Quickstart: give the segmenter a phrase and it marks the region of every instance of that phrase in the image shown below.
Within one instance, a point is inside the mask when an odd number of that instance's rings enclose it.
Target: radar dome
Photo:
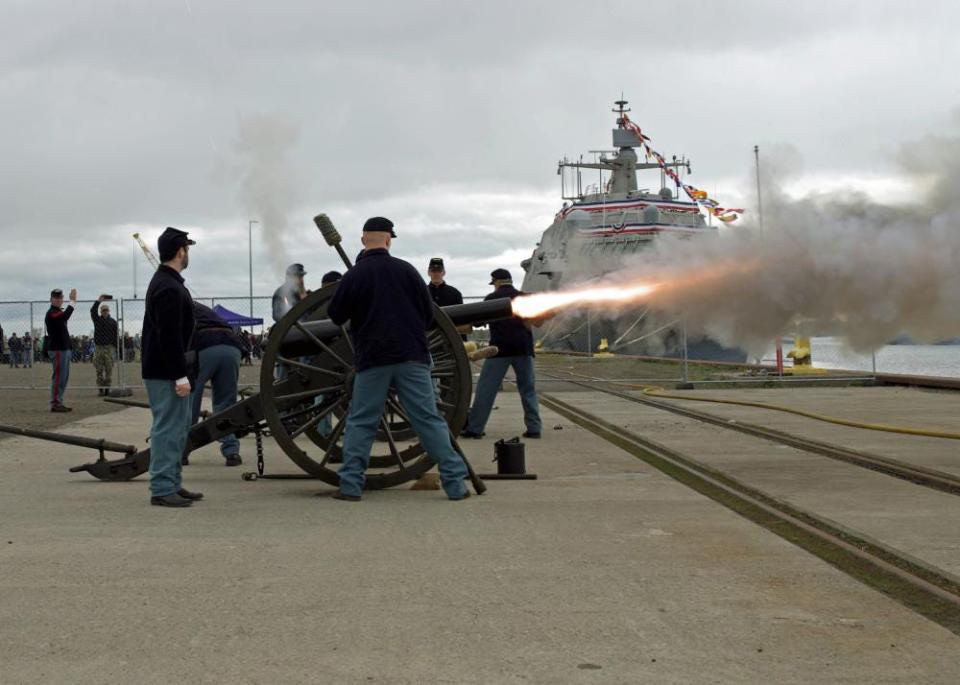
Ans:
[[[669,187],[662,187],[659,192],[659,196],[664,200],[673,200],[673,193]]]
[[[656,224],[660,222],[660,210],[655,206],[649,205],[643,210],[643,222],[646,224]],[[665,190],[669,192],[669,188]]]

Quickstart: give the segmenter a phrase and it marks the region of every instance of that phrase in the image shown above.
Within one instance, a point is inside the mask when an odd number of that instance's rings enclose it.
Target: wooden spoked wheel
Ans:
[[[345,328],[334,338],[320,340],[302,324],[309,321],[325,319],[327,306],[336,289],[334,284],[310,294],[293,308],[271,329],[263,358],[260,387],[264,416],[271,434],[289,458],[307,473],[333,486],[340,484],[334,465],[341,463],[343,441],[352,394],[355,372],[352,342]],[[401,402],[391,387],[372,452],[366,483],[367,489],[387,488],[418,478],[434,466],[411,427]],[[427,333],[438,409],[453,433],[457,434],[465,424],[471,396],[472,382],[470,366],[460,337],[449,318],[436,306],[433,326]],[[283,353],[283,340],[292,332],[307,340],[294,357]],[[276,374],[277,367],[285,370]]]

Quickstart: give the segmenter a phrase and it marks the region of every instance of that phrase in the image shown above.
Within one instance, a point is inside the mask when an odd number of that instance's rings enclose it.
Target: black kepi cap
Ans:
[[[303,265],[299,263],[294,263],[287,267],[286,272],[286,276],[303,276],[307,273],[304,269]]]
[[[511,275],[509,271],[505,269],[499,268],[491,272],[491,279],[490,284],[493,285],[497,281],[512,281]]]
[[[63,293],[61,289],[53,289],[50,294],[51,299],[52,298],[57,297],[63,298]]]
[[[342,274],[336,270],[327,272],[322,276],[321,281],[321,285],[327,285],[338,281],[342,278]]]
[[[193,240],[188,238],[188,233],[173,227],[167,227],[158,239],[157,243],[158,251],[161,261],[167,261],[173,258],[180,247],[197,244]]]
[[[386,218],[382,217],[372,217],[366,221],[363,227],[363,232],[389,232],[392,237],[397,237],[393,230],[394,226],[393,222]]]
[[[439,258],[431,258],[428,267],[428,271],[441,271],[445,270],[443,259],[438,257]]]

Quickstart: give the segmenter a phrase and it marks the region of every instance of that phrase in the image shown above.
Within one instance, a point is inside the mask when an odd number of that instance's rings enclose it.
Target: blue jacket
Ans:
[[[514,317],[504,320],[489,323],[490,335],[490,344],[498,348],[497,357],[522,356],[534,356],[533,336],[531,331],[520,318]],[[505,298],[512,299],[523,293],[510,285],[503,285],[484,298],[484,301]]]
[[[244,338],[219,315],[212,308],[194,301],[195,332],[192,347],[198,352],[219,345],[227,345],[235,347],[240,351],[243,357],[247,357],[251,354],[249,347]]]
[[[327,309],[327,314],[334,323],[341,325],[349,321],[355,352],[355,366],[358,371],[374,367],[407,362],[431,363],[425,331],[433,324],[433,305],[426,286],[416,269],[407,262],[391,256],[386,249],[364,250],[361,258],[337,284],[337,289]]]

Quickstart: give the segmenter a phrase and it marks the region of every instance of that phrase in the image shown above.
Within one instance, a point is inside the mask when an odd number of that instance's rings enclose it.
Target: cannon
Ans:
[[[355,375],[353,347],[348,328],[339,326],[328,319],[325,311],[338,285],[332,284],[308,294],[271,329],[263,356],[258,392],[250,394],[226,410],[208,416],[190,429],[187,442],[188,452],[203,447],[230,433],[243,436],[253,433],[257,443],[257,474],[244,474],[249,479],[264,477],[262,438],[271,437],[302,472],[300,478],[314,478],[337,487],[339,480],[333,465],[341,462],[343,438]],[[427,333],[438,409],[448,425],[457,451],[456,437],[465,424],[471,398],[472,380],[470,365],[457,326],[481,324],[513,316],[510,299],[495,300],[434,308],[434,321]],[[422,477],[434,464],[411,429],[404,408],[393,391],[389,393],[370,461],[366,488],[375,489],[391,487]],[[149,470],[150,450],[85,438],[66,440],[56,434],[30,435],[21,429],[0,426],[1,430],[100,449],[98,460],[70,468],[70,472],[86,472],[103,481],[127,481]],[[339,244],[339,236],[322,225],[321,217],[315,219],[328,243],[335,247],[349,268],[350,263]],[[106,459],[103,450],[126,453],[121,459]],[[275,378],[274,369],[280,364],[288,370],[284,379]],[[471,471],[475,487],[483,488]],[[322,430],[330,417],[330,431]]]

